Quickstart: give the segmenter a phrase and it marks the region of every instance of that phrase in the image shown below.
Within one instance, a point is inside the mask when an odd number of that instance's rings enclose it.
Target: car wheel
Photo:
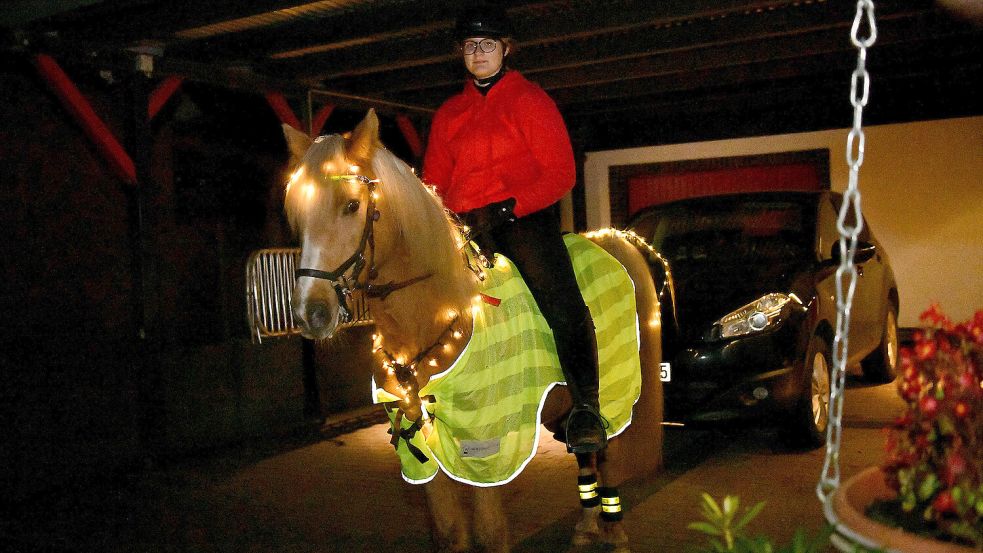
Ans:
[[[893,381],[897,374],[898,350],[899,346],[896,309],[891,305],[887,311],[880,346],[862,361],[861,365],[864,378],[872,382],[885,383]]]
[[[823,444],[829,420],[830,395],[831,391],[831,349],[827,341],[817,334],[810,341],[804,364],[806,374],[801,396],[794,408],[785,431],[786,441],[794,445],[815,448]]]

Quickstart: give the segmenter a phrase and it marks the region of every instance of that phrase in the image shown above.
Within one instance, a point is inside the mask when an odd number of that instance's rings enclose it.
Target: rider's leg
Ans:
[[[519,270],[554,334],[559,360],[574,402],[574,407],[567,424],[567,445],[573,452],[586,453],[602,449],[606,444],[605,425],[598,412],[598,367],[596,338],[592,318],[577,285],[571,261],[561,236],[557,206],[553,206],[518,219],[513,223],[500,226],[492,232],[498,251],[510,258]]]

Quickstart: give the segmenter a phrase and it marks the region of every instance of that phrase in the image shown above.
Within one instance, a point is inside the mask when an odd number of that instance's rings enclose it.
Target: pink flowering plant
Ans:
[[[954,325],[941,311],[935,304],[919,317],[928,326],[915,332],[913,345],[900,350],[901,377],[897,382],[899,392],[907,407],[887,430],[886,459],[883,468],[888,485],[899,493],[896,501],[876,504],[870,513],[873,517],[899,524],[906,529],[946,540],[967,543],[977,548],[983,548],[983,383],[983,310],[977,311],[970,321]]]

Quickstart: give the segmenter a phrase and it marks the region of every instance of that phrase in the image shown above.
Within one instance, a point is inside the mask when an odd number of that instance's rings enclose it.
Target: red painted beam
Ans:
[[[396,122],[403,136],[415,157],[419,158],[422,154],[423,149],[421,140],[410,118],[401,114],[396,116]]]
[[[160,83],[156,89],[151,93],[148,103],[148,121],[153,120],[167,102],[180,87],[183,82],[184,78],[176,76],[170,76]]]
[[[287,102],[285,97],[282,93],[276,92],[266,93],[267,101],[282,123],[287,124],[304,133],[302,125]]]
[[[34,63],[40,74],[68,111],[79,124],[100,153],[106,160],[115,174],[125,182],[132,185],[136,185],[136,173],[133,161],[105,123],[95,112],[88,101],[54,59],[44,53],[34,57]]]
[[[311,133],[312,137],[319,135],[324,125],[335,107],[333,104],[325,104],[318,112],[315,116],[312,122],[312,129]]]

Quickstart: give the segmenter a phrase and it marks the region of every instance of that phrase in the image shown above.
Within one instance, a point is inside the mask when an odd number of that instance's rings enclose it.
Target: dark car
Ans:
[[[842,196],[826,191],[754,193],[694,198],[651,207],[634,216],[629,227],[650,243],[663,259],[652,265],[661,286],[665,366],[663,371],[666,419],[694,423],[753,417],[779,423],[788,438],[802,445],[817,446],[824,442],[828,419],[833,340],[836,326],[835,272],[839,262],[837,218]],[[897,317],[899,306],[897,287],[886,253],[864,223],[855,257],[858,274],[849,327],[848,366],[861,365],[864,377],[881,383],[895,379],[898,346]]]

